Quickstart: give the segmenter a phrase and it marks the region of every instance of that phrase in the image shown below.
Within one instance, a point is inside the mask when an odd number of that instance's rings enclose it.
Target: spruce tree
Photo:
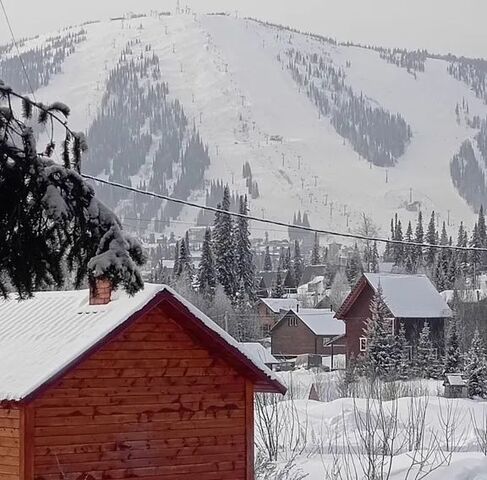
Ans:
[[[272,287],[271,293],[271,297],[276,299],[283,298],[284,294],[284,288],[282,276],[281,271],[282,270],[278,269],[275,281]]]
[[[356,243],[354,249],[350,257],[348,258],[346,268],[346,274],[350,285],[353,286],[358,282],[363,273],[363,269],[360,252]]]
[[[432,378],[432,376],[436,370],[437,366],[437,362],[435,352],[430,337],[430,329],[429,322],[426,321],[420,334],[414,357],[414,372],[417,377],[422,378]]]
[[[444,373],[459,373],[461,370],[461,354],[457,326],[457,320],[456,315],[449,321],[449,327],[447,333],[445,346]]]
[[[75,287],[80,288],[86,279],[107,278],[115,288],[122,287],[131,295],[144,288],[139,268],[146,260],[140,243],[123,231],[122,222],[95,195],[93,188],[80,176],[82,157],[88,146],[83,134],[72,131],[66,122],[71,110],[59,101],[46,106],[19,95],[0,81],[0,224],[0,296],[6,296],[11,292],[16,292],[19,298],[29,298],[37,289]],[[48,136],[47,145],[37,150],[33,127],[49,125],[51,121],[54,127],[45,129]],[[60,151],[61,163],[50,159],[57,151],[54,136],[57,126],[61,126],[64,137]]]
[[[174,272],[177,278],[181,277],[184,273],[187,279],[192,279],[193,273],[193,268],[189,251],[186,245],[186,238],[181,238],[179,246],[179,251],[178,270]]]
[[[395,338],[392,357],[395,364],[395,372],[396,378],[402,380],[406,380],[410,378],[411,374],[410,347],[406,337],[406,333],[405,328],[403,323],[401,322],[399,330]]]
[[[201,295],[206,299],[211,302],[214,297],[216,289],[216,275],[214,258],[212,248],[212,242],[211,229],[208,227],[205,232],[205,236],[202,248],[202,253],[198,271],[198,288]]]
[[[315,232],[314,237],[314,242],[311,257],[311,265],[321,265],[320,250],[319,236],[317,232]]]
[[[253,254],[251,248],[249,224],[248,219],[243,217],[239,217],[236,222],[235,240],[236,246],[236,268],[238,281],[243,283],[247,297],[252,301],[255,299],[255,288],[254,284],[255,274],[255,270],[253,258]],[[248,202],[246,196],[240,196],[239,213],[243,215],[248,215]]]
[[[389,377],[394,368],[394,363],[392,358],[394,339],[390,322],[388,319],[388,310],[384,301],[382,290],[380,285],[372,300],[370,307],[370,317],[367,321],[364,333],[367,340],[367,350],[365,356],[365,367],[368,374],[372,379]]]
[[[425,260],[426,264],[430,269],[434,266],[437,250],[437,249],[433,246],[437,244],[437,233],[435,219],[435,213],[433,210],[431,216],[426,235],[426,243],[432,246],[427,248],[426,256]]]
[[[370,271],[373,273],[378,273],[379,271],[379,259],[380,261],[378,250],[377,243],[378,242],[374,241],[372,249],[371,258],[371,264]]]
[[[404,267],[406,272],[411,274],[416,272],[416,247],[409,245],[405,245],[404,250]],[[409,221],[405,237],[405,241],[410,243],[414,241],[411,222]]]
[[[420,244],[424,244],[424,238],[423,219],[421,210],[420,212],[419,210],[415,233],[415,243]],[[416,271],[423,266],[424,259],[423,256],[423,247],[415,246],[415,271]]]
[[[300,249],[299,241],[295,240],[294,244],[294,248],[293,267],[294,279],[296,283],[296,286],[299,286],[304,270],[304,264]]]
[[[217,273],[217,280],[222,286],[228,298],[232,301],[234,300],[237,292],[238,284],[236,277],[235,246],[232,216],[228,213],[230,210],[230,191],[227,184],[224,189],[223,200],[220,209],[221,211],[216,213],[215,218],[214,236],[213,240],[215,259],[215,265]]]
[[[290,271],[292,267],[291,254],[291,248],[289,247],[285,250],[285,254],[283,260],[282,267],[284,271]]]
[[[263,270],[267,272],[269,272],[273,271],[273,267],[272,258],[271,258],[269,246],[266,246],[265,250],[264,261]]]
[[[393,259],[396,266],[402,266],[404,262],[404,246],[402,243],[394,244],[394,255]],[[401,242],[403,241],[402,225],[400,220],[396,222],[395,232],[395,236],[394,240]]]
[[[475,250],[470,250],[469,255],[470,273],[472,277],[474,284],[474,288],[478,287],[477,286],[477,280],[481,264],[481,253]],[[481,244],[478,227],[477,223],[473,227],[472,236],[470,242],[470,247],[481,248]]]
[[[470,348],[465,356],[465,372],[468,388],[468,393],[471,398],[476,397],[483,398],[487,398],[487,363],[484,344],[477,328],[474,334]]]

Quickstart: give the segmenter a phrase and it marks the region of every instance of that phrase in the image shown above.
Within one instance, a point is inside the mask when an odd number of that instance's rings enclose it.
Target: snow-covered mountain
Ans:
[[[433,210],[454,229],[461,220],[471,223],[475,211],[459,193],[452,179],[450,163],[467,139],[473,143],[487,114],[483,91],[472,91],[470,77],[447,71],[454,59],[430,57],[423,53],[389,52],[347,45],[253,21],[224,15],[153,15],[93,23],[59,32],[61,40],[72,33],[69,53],[59,58],[36,92],[37,99],[47,102],[61,100],[72,107],[71,127],[87,132],[92,156],[84,164],[91,173],[202,202],[212,202],[210,187],[218,181],[228,183],[234,193],[249,193],[251,209],[254,215],[289,222],[297,211],[306,212],[313,227],[348,231],[356,229],[365,213],[387,232],[390,219],[396,212],[404,219],[416,217],[419,208],[426,217]],[[159,231],[165,226],[179,234],[198,221],[198,211],[191,207],[173,211],[129,197],[104,193],[106,200],[115,203],[126,224]],[[31,51],[51,38],[50,59],[61,49],[49,35],[22,42],[21,51],[36,65]],[[1,49],[0,79],[14,50]],[[480,173],[486,168],[482,150],[474,147]],[[268,234],[280,236],[288,232],[272,226]],[[133,152],[127,160],[127,151],[132,143],[143,157]],[[124,142],[112,142],[116,135],[125,135]],[[113,143],[126,146],[120,153]],[[169,150],[180,159],[167,158]],[[253,225],[259,231],[267,230],[261,225]],[[132,223],[136,216],[143,221]]]

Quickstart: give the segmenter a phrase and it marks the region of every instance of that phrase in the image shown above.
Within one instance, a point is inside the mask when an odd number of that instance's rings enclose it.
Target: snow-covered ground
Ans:
[[[316,373],[305,371],[280,374],[291,389],[284,401],[270,403],[263,408],[268,412],[275,410],[278,415],[266,417],[277,419],[279,435],[279,462],[282,468],[289,462],[295,465],[293,474],[307,474],[309,480],[353,479],[370,478],[361,472],[372,461],[378,468],[384,464],[386,473],[391,464],[390,475],[383,474],[379,479],[402,480],[425,478],[436,480],[445,478],[457,480],[487,480],[487,432],[487,402],[464,399],[447,399],[442,397],[443,389],[439,381],[421,381],[400,383],[391,398],[382,402],[367,398],[367,385],[362,385],[363,390],[354,398],[333,398],[341,381],[338,373]],[[328,387],[321,392],[332,400],[320,402],[308,400],[309,388],[312,383]],[[392,461],[387,454],[367,455],[366,451],[375,448],[377,452],[390,449]],[[258,418],[256,432],[260,435],[265,416],[261,414]],[[390,385],[383,390],[384,396],[393,393]],[[259,435],[257,443],[261,450],[264,444]],[[300,476],[289,476],[284,478],[291,480]]]
[[[456,121],[455,104],[463,99],[468,101],[471,116],[475,114],[485,117],[487,108],[464,84],[453,79],[446,72],[447,62],[428,59],[425,73],[418,73],[416,81],[408,72],[382,60],[376,52],[353,47],[335,47],[295,34],[289,44],[289,36],[254,22],[227,16],[180,15],[160,18],[150,17],[122,22],[104,22],[87,26],[87,39],[63,65],[63,73],[54,77],[50,84],[36,93],[38,98],[48,101],[60,99],[72,107],[71,124],[75,130],[86,130],[95,115],[103,93],[105,79],[129,39],[139,38],[143,44],[151,44],[155,53],[160,57],[162,77],[168,82],[171,96],[180,100],[189,118],[193,121],[210,147],[211,163],[205,179],[224,179],[236,192],[245,193],[245,181],[242,177],[242,164],[248,160],[260,191],[260,198],[251,202],[252,213],[257,216],[289,222],[296,210],[307,211],[313,227],[355,230],[363,213],[372,217],[386,236],[390,219],[396,211],[404,219],[415,218],[416,213],[407,212],[403,204],[411,198],[421,201],[426,218],[434,209],[440,220],[449,220],[452,234],[461,220],[473,224],[473,212],[453,187],[449,169],[450,160],[464,140],[473,136],[475,131]],[[306,52],[319,52],[330,57],[335,65],[345,66],[346,82],[357,94],[362,92],[375,103],[392,112],[400,113],[411,126],[414,136],[404,155],[393,169],[372,168],[335,132],[328,119],[319,118],[316,109],[294,82],[278,59],[290,46]],[[187,207],[170,229],[180,233],[196,222],[197,210]],[[272,238],[286,235],[285,229],[254,224],[253,229],[261,235],[267,230]],[[195,191],[191,199],[202,202],[205,193]],[[283,142],[278,144],[267,139],[273,135],[283,136]]]

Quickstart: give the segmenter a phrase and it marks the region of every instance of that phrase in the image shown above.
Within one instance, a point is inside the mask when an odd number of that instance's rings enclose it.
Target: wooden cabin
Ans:
[[[383,293],[384,301],[387,308],[391,324],[391,331],[397,333],[402,325],[405,329],[406,337],[413,350],[426,321],[428,321],[431,329],[431,340],[440,353],[444,345],[445,320],[452,316],[452,312],[445,300],[438,292],[426,275],[390,274],[383,274],[365,273],[358,282],[337,312],[336,318],[345,322],[346,328],[346,346],[348,359],[356,358],[365,353],[367,349],[367,340],[365,336],[366,324],[371,315],[370,310],[371,301],[380,287]]]
[[[254,416],[254,392],[284,393],[285,389],[272,372],[208,318],[166,286],[149,285],[133,297],[112,291],[109,284],[101,282],[91,291],[38,293],[33,299],[22,302],[13,300],[0,301],[0,480],[96,480],[134,478],[149,480],[253,480]]]
[[[288,311],[271,330],[271,351],[274,356],[289,358],[305,354],[332,356],[345,353],[344,342],[345,326],[344,322],[334,319],[334,311],[322,309],[310,309],[296,308]]]
[[[281,298],[277,299],[271,298],[260,298],[255,305],[255,310],[257,314],[258,323],[263,336],[265,337],[269,336],[271,330],[284,314],[291,309],[298,309],[298,300],[294,298]]]

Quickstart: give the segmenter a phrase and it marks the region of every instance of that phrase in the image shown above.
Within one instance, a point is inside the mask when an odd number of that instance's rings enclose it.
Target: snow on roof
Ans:
[[[144,289],[131,298],[123,292],[115,292],[109,305],[90,306],[88,290],[38,293],[31,299],[22,302],[12,299],[0,301],[0,400],[18,401],[28,396],[74,362],[90,349],[141,310],[160,293],[166,290],[193,315],[207,327],[236,349],[271,381],[280,383],[278,377],[260,360],[254,357],[235,340],[205,315],[167,286],[146,284]]]
[[[463,387],[467,385],[465,380],[462,378],[461,374],[447,374],[446,377],[447,381],[450,386],[459,386]]]
[[[440,295],[426,275],[386,274],[381,274],[365,273],[364,275],[369,283],[376,292],[380,284],[382,289],[385,302],[391,313],[397,318],[437,318],[452,317],[452,312],[442,296]]]
[[[271,309],[274,313],[278,313],[282,310],[288,311],[292,309],[296,309],[298,305],[298,300],[294,298],[283,298],[279,299],[269,298],[261,298],[260,300]]]
[[[241,344],[251,357],[259,360],[266,365],[279,363],[279,361],[271,354],[269,350],[265,348],[262,344],[255,342],[243,342]]]
[[[327,309],[299,309],[299,312],[293,311],[316,335],[329,336],[337,336],[345,334],[345,322],[334,318],[335,313],[331,310]]]

